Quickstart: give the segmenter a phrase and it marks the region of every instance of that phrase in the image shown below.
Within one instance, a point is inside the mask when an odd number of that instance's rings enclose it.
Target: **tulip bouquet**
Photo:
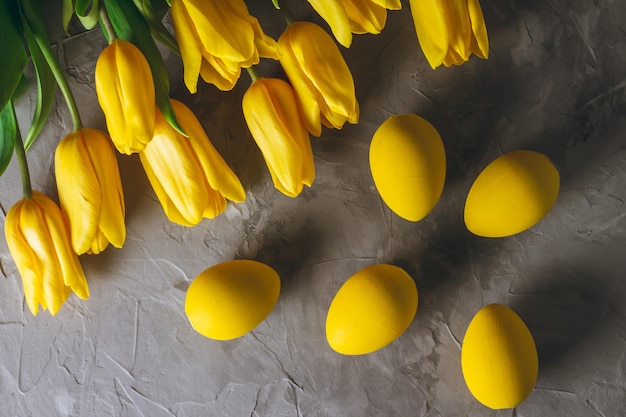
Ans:
[[[242,99],[242,112],[250,132],[265,161],[275,188],[290,198],[297,196],[316,179],[310,135],[320,137],[323,127],[340,130],[346,123],[357,124],[360,113],[352,75],[337,43],[348,49],[354,34],[380,34],[386,23],[388,10],[401,9],[401,0],[307,0],[310,5],[328,25],[329,32],[313,22],[297,21],[282,3],[272,0],[285,19],[285,29],[277,40],[268,36],[242,0],[63,0],[63,24],[66,30],[74,15],[87,30],[99,27],[108,43],[99,55],[95,70],[96,97],[105,117],[107,132],[84,126],[71,89],[50,45],[38,0],[7,0],[0,2],[0,51],[6,62],[0,68],[0,175],[4,172],[15,152],[23,179],[23,198],[8,211],[4,224],[8,247],[22,278],[26,302],[32,314],[37,314],[40,306],[55,315],[72,291],[83,300],[89,297],[88,285],[78,255],[100,253],[110,245],[121,248],[126,236],[124,195],[116,155],[137,154],[168,220],[186,226],[195,226],[204,218],[213,218],[225,210],[228,200],[241,203],[246,197],[242,184],[212,144],[200,121],[185,104],[170,97],[169,76],[156,41],[180,55],[184,69],[183,81],[190,93],[197,93],[199,78],[225,92],[234,88],[245,68],[252,80]],[[460,65],[473,54],[486,59],[488,52],[487,32],[478,0],[410,0],[418,40],[431,67],[442,65]],[[31,187],[26,155],[47,121],[57,86],[64,97],[72,119],[72,128],[58,143],[54,159],[59,204]],[[37,75],[37,101],[28,130],[23,138],[13,109],[25,82],[24,72],[30,58]],[[255,67],[262,58],[277,60],[284,70],[284,77],[260,77]],[[163,24],[163,17],[171,12],[172,31]]]

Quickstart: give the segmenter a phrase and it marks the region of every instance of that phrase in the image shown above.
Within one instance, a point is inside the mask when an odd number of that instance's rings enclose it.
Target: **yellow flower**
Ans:
[[[285,81],[274,78],[258,78],[248,89],[244,95],[242,104],[245,120],[254,139],[261,151],[268,167],[275,187],[287,196],[294,197],[301,193],[303,185],[311,186],[315,178],[312,150],[309,136],[292,87]]]
[[[115,247],[122,247],[126,233],[124,221],[125,209],[124,199],[119,171],[114,149],[107,135],[98,129],[82,128],[69,134],[58,144],[55,155],[55,170],[60,204],[69,221],[72,247],[77,254],[90,253],[97,254],[104,250],[110,242]]]
[[[386,23],[387,13],[387,9],[393,10],[397,10],[401,9],[401,5],[400,0],[309,0],[309,2],[316,11],[328,24],[338,42],[345,47],[350,47],[352,40],[352,33],[361,34],[366,33],[377,34],[381,32]]]
[[[479,0],[410,0],[410,5],[419,43],[430,65],[434,69],[442,64],[446,66],[459,65],[467,61],[472,53],[487,60],[489,47],[487,32]]]
[[[225,91],[232,89],[240,76],[240,70],[258,63],[261,57],[279,59],[277,43],[264,33],[257,19],[250,15],[246,6],[244,0],[172,0],[171,8],[174,30],[180,47],[184,68],[184,82],[190,92],[195,94],[199,75],[206,81]]]
[[[245,193],[239,180],[211,143],[200,123],[191,110],[179,101],[171,100],[178,121],[189,137],[187,139],[171,127],[161,114],[157,112],[154,137],[140,154],[140,159],[150,182],[169,220],[185,226],[196,226],[204,217],[213,218],[224,211],[226,207],[226,198],[232,201],[241,202],[245,200]]]
[[[32,196],[24,198],[11,207],[6,216],[5,223],[5,231],[8,247],[22,278],[26,303],[34,316],[38,313],[40,304],[44,310],[48,309],[53,316],[57,313],[73,290],[79,298],[86,299],[90,296],[85,276],[77,256],[71,249],[69,226],[64,215],[58,206],[51,199],[34,190]]]
[[[95,72],[95,82],[98,101],[105,115],[108,131],[115,146],[122,154],[130,154],[141,151],[153,136],[156,110],[155,97],[155,89],[151,70],[147,60],[141,51],[131,43],[120,39],[116,39],[102,51],[97,61]]]
[[[355,94],[354,82],[349,69],[337,46],[331,37],[320,26],[307,22],[297,22],[288,26],[279,39],[279,44],[282,54],[280,61],[296,93],[303,112],[304,120],[309,132],[316,136],[320,136],[322,123],[328,127],[341,129],[345,122],[358,123],[359,109]]]

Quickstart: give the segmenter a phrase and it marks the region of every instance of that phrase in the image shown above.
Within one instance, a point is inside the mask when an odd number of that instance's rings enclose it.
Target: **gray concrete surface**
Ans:
[[[626,8],[617,1],[482,1],[490,39],[489,60],[472,59],[462,67],[431,69],[419,49],[408,7],[390,13],[382,35],[357,35],[351,48],[342,50],[354,74],[361,111],[361,123],[312,139],[317,176],[314,186],[293,200],[275,191],[258,150],[245,127],[239,102],[250,81],[245,73],[234,90],[226,94],[204,83],[194,97],[184,91],[179,58],[164,51],[171,74],[173,96],[187,103],[200,118],[210,138],[240,178],[247,192],[247,202],[232,205],[220,216],[189,229],[167,221],[136,157],[119,156],[126,196],[128,237],[124,249],[109,248],[99,256],[81,256],[92,294],[87,302],[72,296],[54,319],[45,312],[33,318],[24,303],[20,277],[9,255],[3,233],[0,242],[0,416],[144,416],[159,417],[242,416],[366,417],[433,416],[626,417],[626,277]],[[412,112],[426,118],[439,130],[447,151],[448,173],[443,194],[434,211],[422,222],[410,223],[394,215],[378,197],[369,171],[368,146],[376,127],[391,115]],[[493,301],[511,307],[524,319],[536,340],[540,363],[538,384],[527,400],[514,410],[491,411],[477,402],[465,387],[460,367],[460,343],[474,312]],[[380,261],[401,266],[416,280],[420,305],[412,325],[398,340],[380,351],[357,357],[342,356],[329,349],[324,332],[326,313],[335,292],[357,270]],[[518,235],[500,239],[479,238],[466,231],[462,217],[465,198],[474,179],[487,164],[501,154],[518,149],[531,149],[547,154],[561,173],[561,189],[555,208],[535,227]],[[230,342],[212,341],[193,331],[184,314],[185,290],[196,275],[213,264],[233,259],[256,259],[277,269],[283,289],[273,313],[251,333]],[[105,128],[94,90],[93,69],[105,39],[95,30],[60,41],[57,48],[87,126]],[[59,94],[51,119],[29,154],[34,187],[56,198],[53,164],[54,146],[72,125]],[[17,165],[14,160],[0,182],[0,204],[4,214],[22,195]],[[249,5],[272,36],[280,35],[282,19],[268,1]],[[322,23],[306,4],[293,1],[295,17]],[[25,127],[35,102],[33,94],[20,103],[18,118]],[[276,63],[263,61],[258,70],[264,76],[283,76]]]

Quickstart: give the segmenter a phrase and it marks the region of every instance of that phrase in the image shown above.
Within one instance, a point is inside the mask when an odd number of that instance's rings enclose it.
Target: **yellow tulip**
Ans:
[[[95,72],[95,83],[98,101],[105,115],[108,131],[115,146],[122,154],[131,154],[141,151],[153,136],[155,119],[155,89],[151,70],[147,60],[141,51],[131,43],[117,38],[102,51],[97,61]]]
[[[244,95],[242,104],[245,120],[254,139],[261,151],[268,167],[275,187],[287,196],[294,197],[300,194],[304,185],[311,186],[315,177],[313,157],[310,140],[294,91],[288,83],[280,79],[272,78],[258,78],[248,89]]]
[[[126,230],[124,222],[125,208],[124,199],[119,171],[114,149],[107,135],[98,129],[82,128],[65,136],[58,145],[55,154],[55,170],[60,204],[69,221],[72,247],[77,254],[102,252],[110,243],[119,248],[125,241]]]
[[[479,0],[410,0],[410,5],[419,43],[430,65],[434,69],[442,64],[446,66],[459,65],[467,61],[472,53],[487,60],[489,47],[486,27]]]
[[[328,24],[338,42],[345,47],[350,47],[352,40],[352,33],[361,34],[366,33],[377,34],[381,32],[386,23],[387,13],[387,9],[393,10],[397,10],[401,9],[401,5],[400,0],[309,0],[309,2],[316,11]]]
[[[322,123],[328,127],[341,129],[346,121],[354,124],[358,122],[359,114],[359,107],[355,95],[354,81],[347,65],[337,46],[331,37],[320,26],[307,22],[297,22],[288,26],[279,39],[279,44],[282,54],[280,61],[297,95],[308,131],[315,136],[320,136]]]
[[[139,153],[141,162],[149,180],[169,220],[185,226],[196,226],[204,218],[214,218],[226,209],[226,198],[235,202],[245,201],[245,192],[239,180],[211,143],[199,121],[190,109],[179,101],[171,100],[178,121],[189,137],[185,137],[171,127],[159,111],[157,113],[154,137],[143,151]]]
[[[257,19],[250,15],[244,0],[171,0],[171,10],[174,29],[181,52],[184,69],[184,82],[190,92],[195,94],[199,75],[207,82],[224,91],[231,90],[239,79],[241,68],[246,68],[258,63],[261,57],[279,59],[278,44],[264,33]]]
[[[39,305],[53,315],[57,313],[72,291],[84,300],[90,296],[85,276],[77,256],[71,249],[69,226],[66,218],[59,207],[49,198],[41,193],[33,191],[32,196],[24,198],[11,207],[6,216],[5,223],[5,231],[8,247],[22,278],[26,302],[33,315],[38,315]]]

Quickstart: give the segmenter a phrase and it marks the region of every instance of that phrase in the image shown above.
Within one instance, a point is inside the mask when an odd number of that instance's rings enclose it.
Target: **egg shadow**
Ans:
[[[409,252],[396,256],[391,263],[402,268],[413,277],[421,294],[430,294],[436,292],[441,288],[447,287],[461,277],[456,271],[465,263],[469,256],[469,251],[464,241],[467,237],[462,230],[451,230],[442,234],[438,234],[432,238],[428,247],[422,250],[416,249],[413,253]]]
[[[609,321],[608,316],[613,310],[609,303],[610,291],[602,285],[600,281],[582,271],[558,271],[547,269],[540,275],[530,279],[531,284],[520,289],[511,295],[509,306],[523,319],[534,338],[538,353],[541,368],[553,366],[565,355],[574,349]]]
[[[416,230],[419,229],[422,237],[420,245],[409,247],[402,245],[402,250],[391,257],[391,263],[402,268],[414,278],[421,294],[435,294],[449,287],[461,284],[467,277],[466,271],[471,262],[474,254],[493,253],[497,252],[502,240],[480,237],[472,234],[465,225],[462,211],[463,201],[457,199],[458,190],[450,190],[445,188],[441,200],[449,200],[445,207],[439,206],[424,220],[424,224],[415,225]]]
[[[308,262],[311,252],[319,243],[316,238],[316,233],[305,223],[300,226],[287,228],[284,223],[280,222],[255,233],[256,244],[261,247],[256,254],[251,254],[248,249],[240,248],[237,252],[242,257],[256,260],[272,267],[279,274],[281,281],[281,293],[287,293],[297,285],[294,281],[297,273]],[[246,252],[251,256],[243,256]]]

